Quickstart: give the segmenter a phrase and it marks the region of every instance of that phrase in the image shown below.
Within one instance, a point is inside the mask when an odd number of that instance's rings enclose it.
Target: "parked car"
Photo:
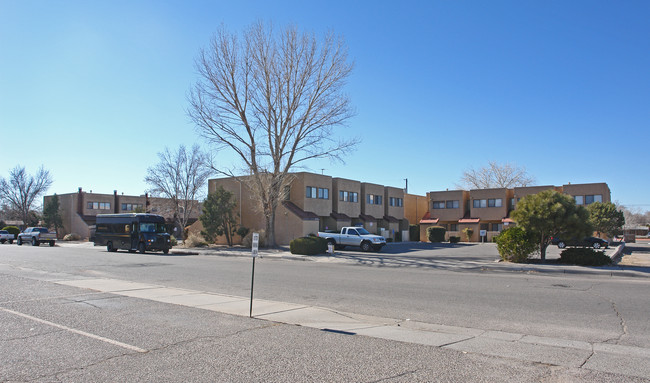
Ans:
[[[56,233],[50,233],[48,229],[43,227],[29,227],[19,234],[17,240],[17,244],[21,245],[26,242],[30,243],[31,241],[32,246],[37,246],[43,242],[49,243],[50,246],[54,246],[56,239]]]
[[[9,244],[12,244],[14,239],[14,234],[12,234],[5,230],[0,230],[0,243],[4,244],[5,242],[9,242]]]
[[[595,237],[587,237],[582,240],[573,239],[569,240],[564,240],[558,237],[551,239],[551,244],[556,245],[561,249],[562,249],[568,246],[585,247],[592,247],[595,249],[608,248],[609,242],[603,239]]]
[[[340,233],[322,232],[318,232],[318,237],[326,238],[328,242],[337,248],[341,249],[347,246],[356,246],[367,252],[371,250],[380,251],[382,247],[386,245],[386,239],[381,236],[370,234],[367,230],[362,227],[343,227]]]

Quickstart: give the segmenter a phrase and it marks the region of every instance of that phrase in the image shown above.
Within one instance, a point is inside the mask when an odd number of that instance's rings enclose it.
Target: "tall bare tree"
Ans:
[[[8,180],[0,177],[0,199],[4,200],[9,208],[17,212],[24,224],[30,221],[30,212],[36,208],[37,199],[43,196],[53,181],[49,172],[42,167],[38,171],[35,175],[28,175],[24,167],[18,165],[11,170]]]
[[[185,148],[182,144],[176,152],[172,152],[167,148],[158,154],[160,162],[148,169],[144,180],[152,187],[148,190],[152,195],[169,199],[168,209],[172,212],[176,224],[180,227],[183,240],[185,240],[184,230],[191,216],[198,208],[197,200],[212,171],[210,166],[211,162],[209,156],[201,150],[198,145],[193,145],[190,151]]]
[[[188,112],[201,135],[218,148],[225,148],[235,153],[244,165],[239,174],[247,174],[251,190],[258,196],[266,227],[267,244],[275,247],[275,212],[290,181],[290,171],[308,160],[326,158],[338,160],[358,143],[359,139],[346,134],[344,139],[336,139],[333,128],[343,126],[353,114],[349,99],[342,91],[353,65],[348,60],[347,48],[343,40],[330,33],[319,40],[312,34],[299,32],[295,27],[286,27],[276,34],[272,27],[257,22],[245,31],[240,38],[221,28],[212,40],[208,49],[201,51],[195,63],[200,77],[192,89],[189,98],[190,106]],[[233,170],[223,174],[234,176]]]
[[[459,184],[456,186],[460,188],[473,189],[504,188],[509,188],[523,186],[532,186],[536,180],[529,175],[524,167],[520,167],[508,163],[504,164],[499,164],[494,161],[490,161],[487,166],[477,170],[472,168],[464,171]]]

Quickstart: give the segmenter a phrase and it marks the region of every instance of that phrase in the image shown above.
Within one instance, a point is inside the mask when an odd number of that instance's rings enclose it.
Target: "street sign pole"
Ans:
[[[258,255],[259,239],[259,233],[253,233],[252,238],[252,252],[251,252],[253,260],[252,266],[251,289],[250,308],[249,313],[249,317],[253,318],[252,317],[253,298],[254,286],[255,263],[255,261]]]

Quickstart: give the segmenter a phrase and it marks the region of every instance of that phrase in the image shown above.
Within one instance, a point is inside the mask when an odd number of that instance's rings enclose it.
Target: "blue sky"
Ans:
[[[197,78],[193,60],[221,24],[237,33],[259,19],[280,26],[292,23],[305,30],[321,34],[330,29],[346,38],[355,67],[346,89],[358,114],[340,132],[364,137],[357,151],[342,163],[308,162],[308,171],[402,188],[408,177],[409,192],[423,195],[428,191],[454,188],[466,168],[478,168],[490,161],[523,165],[541,186],[607,181],[616,202],[650,211],[650,163],[648,159],[650,108],[650,4],[646,1],[331,1],[58,1],[0,0],[0,176],[5,177],[16,164],[24,165],[32,174],[43,164],[55,178],[50,193],[73,193],[79,187],[101,193],[143,194],[147,187],[143,180],[147,169],[158,161],[156,154],[165,148],[202,142],[186,114],[188,89]],[[234,157],[226,153],[217,153],[219,163],[231,164]]]

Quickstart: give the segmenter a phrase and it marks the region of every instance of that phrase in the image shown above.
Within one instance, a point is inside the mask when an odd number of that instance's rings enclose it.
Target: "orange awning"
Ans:
[[[464,218],[466,219],[461,219],[457,222],[462,223],[479,223],[480,219],[481,218]]]

